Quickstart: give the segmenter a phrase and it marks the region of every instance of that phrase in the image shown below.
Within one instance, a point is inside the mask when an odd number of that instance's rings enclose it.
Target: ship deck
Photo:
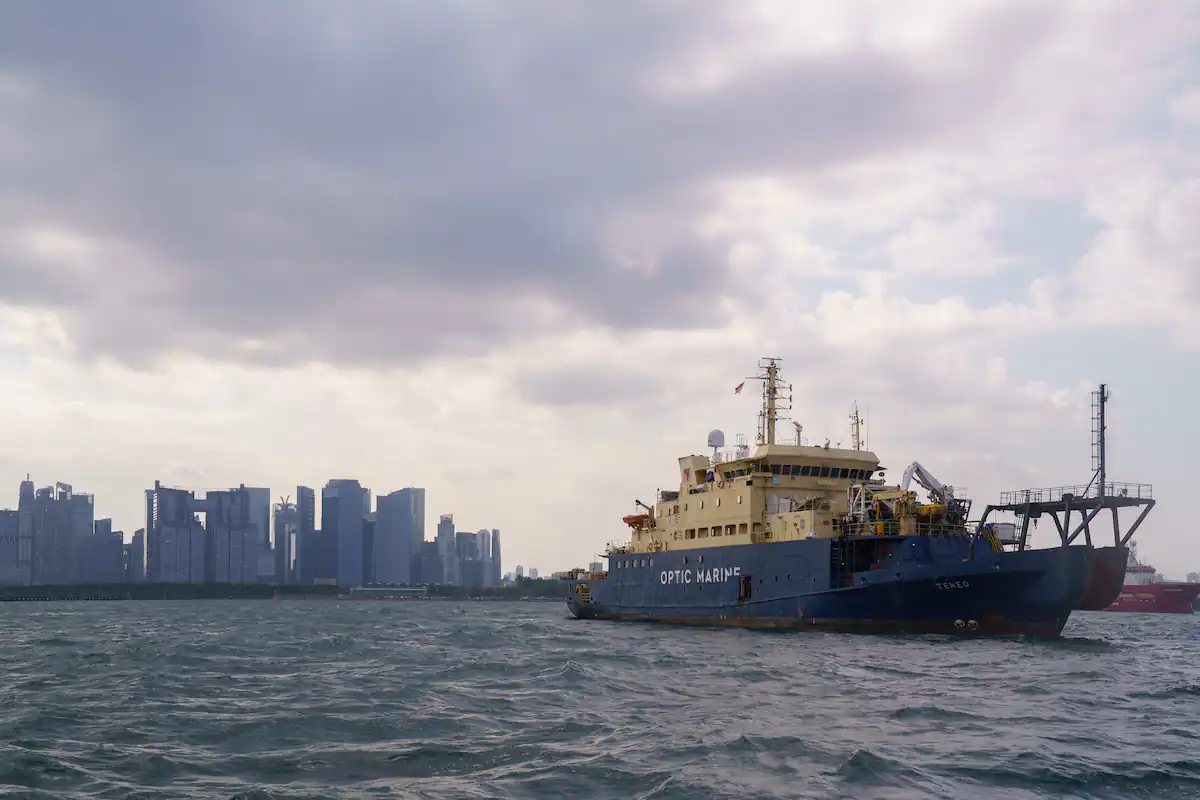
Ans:
[[[1062,543],[1067,546],[1083,534],[1088,545],[1093,545],[1091,525],[1100,512],[1107,509],[1112,513],[1113,542],[1115,547],[1125,547],[1155,504],[1152,485],[1140,483],[1094,482],[1086,485],[1080,485],[1030,489],[1001,492],[1000,503],[988,505],[979,521],[975,538],[979,536],[988,517],[993,513],[1013,513],[1022,519],[1019,548],[1025,550],[1030,522],[1044,515],[1049,516],[1056,526]],[[1126,532],[1122,534],[1119,521],[1119,511],[1124,508],[1142,508],[1141,512]],[[1072,517],[1077,511],[1083,518],[1073,530],[1070,526]]]

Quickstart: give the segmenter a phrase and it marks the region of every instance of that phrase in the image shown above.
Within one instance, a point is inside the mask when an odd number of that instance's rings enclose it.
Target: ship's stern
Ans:
[[[592,581],[584,579],[569,581],[568,584],[566,601],[568,610],[572,617],[579,619],[587,619],[594,618],[592,595]]]

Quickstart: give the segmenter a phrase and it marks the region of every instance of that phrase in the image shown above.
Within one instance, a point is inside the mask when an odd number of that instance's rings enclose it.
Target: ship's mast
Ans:
[[[771,445],[775,444],[775,430],[777,417],[775,392],[778,366],[773,362],[769,362],[767,369],[765,414],[766,422],[765,438],[766,444]]]
[[[763,358],[764,364],[760,362],[760,369],[765,373],[750,379],[763,381],[763,402],[759,417],[759,427],[758,444],[772,445],[776,443],[776,425],[780,418],[779,412],[791,409],[792,398],[791,385],[787,385],[788,394],[785,398],[782,394],[784,386],[778,381],[780,357]]]
[[[862,424],[862,420],[856,402],[854,408],[850,416],[851,424],[852,446],[855,451],[860,451],[862,446],[861,428]]]
[[[1096,496],[1102,498],[1107,494],[1106,477],[1106,403],[1109,398],[1109,392],[1106,384],[1100,384],[1098,391],[1092,392],[1093,428],[1093,465],[1094,474],[1092,480],[1098,483]]]

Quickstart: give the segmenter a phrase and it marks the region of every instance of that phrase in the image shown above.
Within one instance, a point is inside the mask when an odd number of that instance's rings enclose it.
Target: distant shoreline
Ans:
[[[372,594],[358,594],[334,586],[314,585],[236,584],[211,583],[191,584],[140,583],[120,584],[11,586],[0,587],[0,602],[124,601],[181,600],[340,600],[359,602],[466,601],[562,601],[566,595],[557,581],[529,582],[523,586],[474,588],[451,586],[443,586],[417,587],[403,587],[401,596],[381,596],[382,587],[369,587]]]

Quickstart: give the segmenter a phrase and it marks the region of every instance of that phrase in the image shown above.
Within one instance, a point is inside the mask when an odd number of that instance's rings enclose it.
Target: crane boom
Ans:
[[[907,491],[913,479],[930,493],[931,498],[935,503],[948,504],[953,498],[953,487],[942,484],[925,468],[918,462],[914,461],[903,473],[900,485],[901,490]]]

